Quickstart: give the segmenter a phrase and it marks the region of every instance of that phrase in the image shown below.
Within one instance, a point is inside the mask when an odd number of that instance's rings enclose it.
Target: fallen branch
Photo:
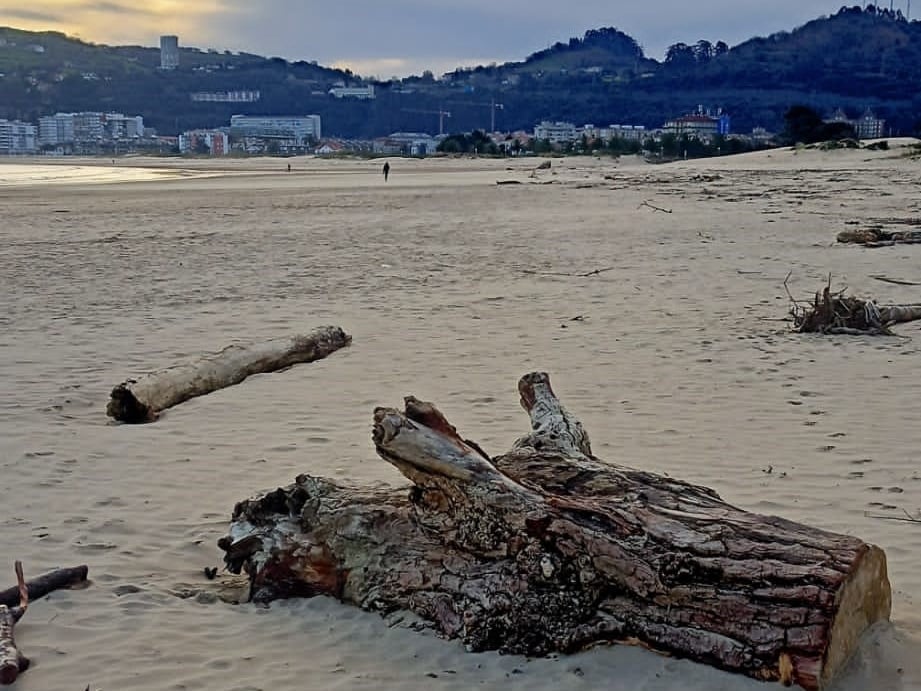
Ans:
[[[350,486],[302,474],[293,484],[237,504],[228,535],[219,541],[229,570],[248,573],[253,601],[325,594],[381,614],[411,610],[447,638],[460,638],[470,651],[491,650],[528,655],[578,651],[605,641],[635,643],[761,679],[796,683],[809,690],[826,687],[844,665],[866,628],[889,617],[891,598],[884,551],[853,536],[827,532],[776,517],[745,512],[723,501],[712,489],[601,461],[593,456],[587,431],[559,402],[545,373],[530,373],[519,380],[520,403],[530,416],[529,431],[505,454],[491,458],[476,444],[464,438],[436,407],[408,396],[404,411],[381,407],[374,411],[373,440],[378,454],[412,482],[409,490]]]
[[[859,244],[866,247],[873,248],[891,246],[898,244],[921,244],[921,230],[895,231],[886,231],[879,228],[866,228],[864,229],[850,229],[840,232],[836,238],[839,243]]]
[[[882,275],[874,275],[869,277],[879,281],[880,281],[897,285],[912,286],[921,286],[921,283],[917,282],[903,280],[890,278]]]
[[[7,685],[14,683],[20,673],[26,670],[29,665],[29,659],[23,655],[16,645],[14,638],[14,629],[15,625],[25,613],[29,602],[29,594],[24,580],[21,561],[16,560],[15,567],[18,583],[19,604],[15,606],[0,605],[0,684]]]
[[[86,582],[88,574],[88,568],[85,564],[81,566],[57,569],[30,580],[26,584],[28,592],[28,600],[34,601],[56,590],[68,588]],[[0,605],[5,605],[12,608],[20,599],[20,590],[19,585],[0,591]]]
[[[813,333],[851,335],[896,335],[888,328],[895,324],[921,319],[921,305],[899,305],[881,306],[872,301],[844,295],[846,288],[836,293],[831,293],[831,275],[824,289],[816,293],[812,304],[799,303],[791,294],[787,285],[790,274],[784,282],[784,286],[791,301],[790,313],[793,318],[794,329],[801,333]]]
[[[523,269],[522,273],[533,275],[563,276],[566,277],[589,277],[610,271],[616,268],[612,266],[598,269],[582,273],[562,272],[553,272],[539,271],[527,269]]]
[[[107,408],[107,415],[123,422],[138,423],[155,421],[162,411],[185,401],[241,382],[250,375],[277,371],[295,364],[310,362],[324,358],[333,352],[350,344],[352,338],[339,327],[328,326],[316,329],[307,335],[276,339],[252,346],[231,345],[215,355],[208,356],[195,363],[187,364],[152,373],[139,380],[129,380],[120,384],[113,389]]]
[[[870,514],[869,512],[865,512],[864,516],[871,518],[883,520],[890,520],[915,523],[921,523],[921,514],[917,517],[910,514],[907,510],[903,509],[904,517],[900,516],[891,516],[875,514]]]
[[[674,212],[670,209],[660,207],[652,204],[647,201],[643,201],[638,208],[647,207],[653,209],[653,210],[670,214]]]

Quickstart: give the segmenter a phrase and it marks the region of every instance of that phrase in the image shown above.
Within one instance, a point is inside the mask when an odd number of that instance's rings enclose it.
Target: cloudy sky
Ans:
[[[237,50],[295,60],[315,60],[321,64],[349,68],[364,76],[403,76],[429,70],[438,75],[458,67],[524,59],[529,54],[593,28],[612,25],[637,39],[648,57],[662,60],[666,47],[676,42],[725,41],[731,46],[753,36],[789,30],[819,16],[836,12],[841,5],[862,3],[821,0],[776,0],[756,3],[733,0],[669,0],[624,2],[620,0],[337,0],[328,3],[311,0],[114,0],[99,2],[79,0],[0,0],[0,25],[33,30],[57,30],[97,43],[157,46],[160,34],[178,34],[182,46]],[[899,0],[894,6],[906,10],[907,0]]]

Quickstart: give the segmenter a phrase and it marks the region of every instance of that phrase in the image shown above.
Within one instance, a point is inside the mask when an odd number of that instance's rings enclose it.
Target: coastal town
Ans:
[[[177,133],[163,134],[145,124],[143,114],[98,111],[60,112],[41,115],[36,122],[0,119],[0,155],[93,155],[116,156],[132,153],[202,156],[255,155],[388,155],[425,156],[452,149],[441,146],[450,135],[445,133],[445,118],[451,118],[449,110],[431,110],[433,127],[437,124],[438,132],[402,131],[383,133],[371,139],[355,139],[324,135],[320,114],[233,115],[225,126],[188,129]],[[709,155],[766,147],[774,143],[776,134],[757,126],[747,133],[733,132],[729,112],[700,105],[690,113],[662,114],[662,124],[656,128],[638,124],[577,124],[571,121],[541,120],[529,130],[497,131],[495,113],[504,106],[493,101],[490,131],[484,132],[490,150],[473,152],[523,156],[529,153],[593,153],[607,148],[620,152],[641,153],[653,157],[667,154],[688,156],[689,142],[706,148]],[[850,124],[859,140],[886,136],[886,122],[868,109],[861,113],[849,113],[840,108],[823,116],[826,121]],[[190,102],[250,105],[260,101],[260,90],[239,88],[220,91],[189,92]],[[330,99],[374,100],[377,95],[373,84],[353,85],[337,81],[325,94]],[[177,36],[160,37],[160,68],[165,74],[180,67],[180,54]],[[85,74],[84,80],[98,79],[97,75]],[[30,49],[41,52],[40,44]]]

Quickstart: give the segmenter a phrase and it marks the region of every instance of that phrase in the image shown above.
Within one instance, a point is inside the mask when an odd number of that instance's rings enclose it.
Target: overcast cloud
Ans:
[[[668,46],[677,42],[693,43],[702,38],[734,45],[753,36],[789,30],[819,16],[835,13],[843,3],[814,0],[777,0],[755,4],[728,0],[699,0],[693,3],[676,0],[625,3],[608,0],[375,0],[338,0],[330,3],[311,0],[212,0],[188,2],[177,0],[149,0],[141,5],[147,11],[142,15],[129,16],[126,10],[140,5],[118,0],[98,3],[81,0],[32,0],[24,13],[21,0],[0,0],[0,24],[22,28],[63,30],[94,42],[157,45],[159,34],[177,33],[181,45],[243,51],[295,60],[314,60],[321,64],[349,67],[361,75],[384,77],[418,74],[427,69],[438,75],[460,66],[522,60],[529,54],[594,28],[613,26],[637,39],[648,57],[661,60]],[[905,12],[907,0],[893,4]]]

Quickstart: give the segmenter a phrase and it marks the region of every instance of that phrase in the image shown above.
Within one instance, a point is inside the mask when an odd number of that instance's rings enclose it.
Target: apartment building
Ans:
[[[43,147],[65,147],[76,145],[79,149],[129,140],[137,140],[144,137],[145,129],[142,116],[127,116],[120,113],[80,112],[78,113],[57,113],[53,115],[44,116],[39,119],[38,134],[39,145]]]
[[[292,151],[304,149],[311,141],[318,141],[321,137],[321,119],[319,115],[294,116],[262,116],[232,115],[230,125],[231,133],[244,141],[244,148],[248,151],[256,151],[270,145],[277,147],[284,151]]]
[[[19,155],[32,154],[37,151],[37,127],[30,123],[0,119],[0,155]]]
[[[576,127],[573,123],[557,121],[558,122],[543,121],[534,128],[534,138],[540,140],[549,140],[550,143],[555,144],[575,141],[577,137],[577,132]]]

